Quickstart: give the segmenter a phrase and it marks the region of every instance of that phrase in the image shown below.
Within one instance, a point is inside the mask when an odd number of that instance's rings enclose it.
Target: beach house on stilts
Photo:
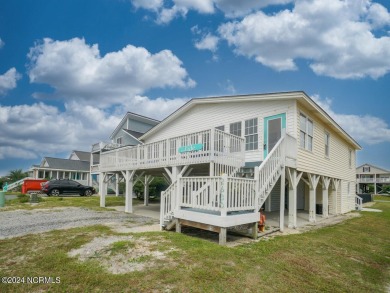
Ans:
[[[309,222],[315,222],[316,218],[348,212],[355,209],[356,151],[361,149],[358,143],[349,135],[317,104],[303,92],[285,92],[279,93],[201,98],[192,99],[165,119],[138,138],[141,144],[101,151],[98,169],[101,181],[101,206],[105,206],[105,179],[111,173],[123,177],[126,184],[126,212],[132,212],[132,190],[134,181],[143,176],[146,185],[150,176],[163,176],[171,183],[161,196],[161,228],[175,226],[179,233],[182,225],[219,232],[220,245],[225,243],[228,228],[246,224],[251,225],[255,238],[260,207],[264,207],[266,211],[280,211],[280,231],[286,226],[293,228],[297,227],[297,211],[307,212]],[[286,224],[283,217],[286,210],[288,214]]]

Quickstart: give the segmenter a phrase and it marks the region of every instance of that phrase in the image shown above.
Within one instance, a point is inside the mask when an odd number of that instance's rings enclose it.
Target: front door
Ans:
[[[279,140],[281,138],[282,134],[286,127],[286,113],[275,115],[264,118],[264,159],[266,158],[269,153],[273,148]]]

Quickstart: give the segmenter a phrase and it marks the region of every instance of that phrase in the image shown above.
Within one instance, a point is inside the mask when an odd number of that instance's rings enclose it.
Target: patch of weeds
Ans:
[[[116,254],[123,253],[129,249],[130,249],[135,247],[135,243],[131,241],[117,241],[119,242],[114,242],[109,249],[111,253],[112,254]]]
[[[152,255],[141,255],[141,256],[129,259],[129,262],[134,263],[145,263],[151,261],[153,259]]]
[[[29,202],[30,198],[29,195],[25,194],[18,194],[17,196],[19,203],[25,203]]]

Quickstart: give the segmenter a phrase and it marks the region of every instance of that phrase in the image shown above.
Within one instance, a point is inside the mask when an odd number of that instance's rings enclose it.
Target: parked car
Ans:
[[[83,185],[76,181],[67,179],[54,179],[56,180],[51,180],[42,185],[42,186],[41,190],[46,194],[49,196],[53,195],[54,196],[58,196],[61,194],[67,193],[72,194],[78,194],[82,196],[90,196],[96,192],[95,188],[88,186]]]

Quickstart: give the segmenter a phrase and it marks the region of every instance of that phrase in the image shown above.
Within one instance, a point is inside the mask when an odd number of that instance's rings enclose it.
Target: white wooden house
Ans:
[[[263,205],[267,211],[280,211],[280,228],[297,226],[297,210],[307,211],[309,222],[314,222],[321,207],[321,217],[348,212],[355,208],[356,151],[361,149],[358,143],[350,136],[319,106],[303,92],[289,92],[285,93],[262,94],[192,99],[187,103],[139,138],[142,144],[102,152],[99,169],[102,174],[115,173],[123,175],[126,183],[126,212],[132,212],[131,192],[134,181],[141,176],[164,176],[172,183],[162,195],[161,204],[161,227],[169,226],[174,223],[178,232],[182,224],[219,232],[222,245],[226,240],[226,229],[238,225],[253,224],[253,233],[257,233],[256,225],[259,218],[259,208]],[[101,190],[101,206],[105,206],[105,188]],[[288,223],[284,223],[285,208],[288,212]]]
[[[29,173],[29,177],[36,179],[71,179],[85,185],[90,185],[91,183],[89,179],[90,177],[90,165],[91,153],[89,152],[73,150],[68,159],[47,157],[44,157],[39,165],[34,165],[30,168]]]

